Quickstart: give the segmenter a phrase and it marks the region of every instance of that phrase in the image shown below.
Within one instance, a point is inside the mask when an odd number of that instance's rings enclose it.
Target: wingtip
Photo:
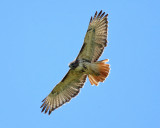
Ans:
[[[107,14],[103,17],[108,17],[108,12]]]
[[[92,21],[92,17],[91,15],[90,22],[91,24]]]
[[[101,15],[102,11],[103,10],[101,10],[98,15],[97,17],[99,17]]]
[[[46,109],[44,113],[45,113],[46,115],[47,111]]]
[[[45,110],[46,106],[43,107],[41,112],[43,112]]]
[[[49,111],[48,115],[50,115],[52,111]]]
[[[97,13],[97,12],[96,10],[94,17],[96,17]]]
[[[105,12],[103,12],[100,16],[101,19],[105,14]]]
[[[41,102],[43,102],[47,99],[45,97]]]
[[[97,11],[96,11],[93,19],[95,19],[97,16]]]

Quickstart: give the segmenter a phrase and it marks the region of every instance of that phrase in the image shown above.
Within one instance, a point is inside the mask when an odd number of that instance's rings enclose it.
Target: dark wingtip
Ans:
[[[46,114],[48,110],[46,109],[44,113]]]
[[[94,16],[94,20],[95,19],[97,15],[97,11],[96,11]]]
[[[41,106],[40,108],[41,108],[45,105],[45,101]]]
[[[109,15],[107,14],[103,17],[107,17]]]
[[[53,112],[50,110],[48,114],[49,115]]]
[[[91,15],[90,22],[91,24],[92,21],[92,17]]]
[[[101,18],[104,16],[105,12],[104,11],[100,17]]]
[[[48,105],[45,110],[45,114],[46,114],[49,108],[49,105]]]
[[[102,11],[103,10],[101,10],[98,15],[97,17],[99,17],[101,15]]]
[[[96,10],[94,17],[98,16],[97,15],[97,12]]]
[[[43,112],[45,110],[46,106],[47,105],[45,105],[42,110],[41,112]]]
[[[47,99],[46,98],[41,101],[42,102],[43,102]]]

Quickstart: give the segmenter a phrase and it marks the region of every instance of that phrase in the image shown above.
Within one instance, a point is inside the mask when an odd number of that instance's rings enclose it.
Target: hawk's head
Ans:
[[[69,64],[69,66],[71,69],[75,69],[79,64],[79,62],[77,58],[76,60],[75,60]]]

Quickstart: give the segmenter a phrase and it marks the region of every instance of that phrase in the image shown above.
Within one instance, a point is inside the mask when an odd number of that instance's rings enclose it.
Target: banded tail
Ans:
[[[104,60],[95,62],[95,64],[94,62],[90,68],[92,72],[90,73],[89,73],[88,77],[91,84],[92,85],[96,84],[95,85],[97,86],[99,82],[103,82],[107,77],[109,75],[110,67],[109,66],[111,65],[104,63],[109,61],[110,60],[106,59]]]

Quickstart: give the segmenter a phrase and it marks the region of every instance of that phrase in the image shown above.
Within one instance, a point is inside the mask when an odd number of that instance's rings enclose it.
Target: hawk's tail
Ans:
[[[110,67],[109,66],[111,65],[104,63],[110,61],[108,59],[104,59],[106,60],[98,61],[94,63],[93,64],[91,67],[92,73],[89,74],[88,77],[91,84],[92,85],[96,84],[95,85],[97,86],[99,82],[103,82],[107,77],[109,74]]]

